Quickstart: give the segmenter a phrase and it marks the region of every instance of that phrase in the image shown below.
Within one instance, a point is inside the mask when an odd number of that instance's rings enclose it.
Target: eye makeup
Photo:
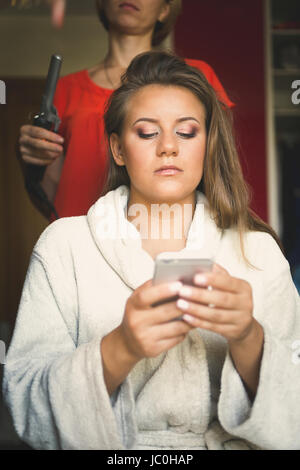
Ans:
[[[197,136],[199,132],[199,126],[192,122],[187,122],[193,119],[189,118],[184,118],[184,120],[176,124],[178,125],[174,129],[174,133],[179,137],[183,139],[191,139]],[[150,119],[145,119],[143,123],[135,127],[135,131],[139,138],[145,139],[149,139],[153,138],[157,136],[161,133],[161,129],[159,125],[155,125],[156,123],[149,123]],[[135,125],[136,124],[143,119],[136,121]]]
[[[159,133],[156,131],[152,130],[148,130],[139,128],[138,130],[137,128],[137,133],[139,137],[145,139],[149,139],[157,135]]]
[[[191,127],[193,128],[181,129],[177,130],[176,133],[176,134],[185,139],[191,139],[197,135],[198,131],[199,130],[195,127]]]
[[[176,134],[180,137],[186,139],[194,138],[197,134],[199,130],[195,127],[191,128],[193,129],[181,129],[176,131]],[[138,127],[137,132],[137,133],[139,137],[145,139],[149,139],[158,135],[160,133],[151,129],[148,130],[139,128]]]
[[[192,138],[196,136],[199,130],[197,126],[193,125],[181,125],[176,131],[176,132],[180,137],[187,138]]]

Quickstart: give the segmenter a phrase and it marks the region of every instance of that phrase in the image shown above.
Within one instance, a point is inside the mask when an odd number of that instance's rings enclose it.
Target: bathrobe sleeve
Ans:
[[[3,396],[12,416],[15,428],[21,439],[36,449],[123,449],[124,445],[117,415],[121,396],[115,399],[116,413],[113,407],[104,382],[100,349],[101,336],[97,336],[87,343],[76,345],[77,302],[76,281],[67,248],[56,245],[55,250],[47,249],[47,233],[43,235],[32,255],[23,289],[13,336],[6,358],[3,383]],[[48,259],[43,259],[43,253],[48,253]],[[60,256],[60,251],[64,251],[64,256]]]
[[[226,431],[247,440],[264,449],[281,449],[286,450],[300,449],[300,306],[299,295],[292,279],[289,265],[276,243],[270,236],[266,235],[261,259],[264,259],[264,303],[261,311],[254,311],[254,315],[263,327],[264,333],[264,341],[258,388],[254,401],[250,402],[242,381],[234,366],[229,354],[227,353],[221,376],[221,392],[218,405],[218,414],[220,422]]]

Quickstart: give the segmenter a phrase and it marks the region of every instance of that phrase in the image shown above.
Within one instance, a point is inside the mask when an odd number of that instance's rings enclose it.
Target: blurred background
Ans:
[[[282,240],[296,285],[300,292],[300,104],[292,103],[293,83],[300,79],[300,0],[187,0],[183,0],[183,11],[177,23],[174,34],[166,40],[165,47],[172,49],[183,57],[204,60],[213,67],[234,104],[234,119],[239,152],[245,177],[252,190],[252,208],[273,227]],[[64,27],[57,31],[50,23],[49,8],[39,2],[2,0],[0,4],[0,79],[6,83],[6,104],[0,104],[0,170],[1,192],[0,205],[1,219],[0,242],[0,338],[8,347],[13,330],[19,301],[32,249],[48,222],[33,206],[25,190],[15,150],[21,124],[32,123],[32,118],[39,110],[51,54],[56,53],[63,55],[62,75],[91,67],[105,56],[107,45],[107,37],[97,17],[94,0],[69,0]],[[8,413],[0,398],[0,449],[28,449],[16,436]],[[0,365],[0,381],[4,366]]]

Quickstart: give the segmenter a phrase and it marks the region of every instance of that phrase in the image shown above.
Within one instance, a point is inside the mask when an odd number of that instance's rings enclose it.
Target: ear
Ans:
[[[163,5],[159,16],[158,17],[158,21],[159,21],[163,23],[170,13],[170,4],[165,2],[164,1],[164,5]]]
[[[117,165],[122,166],[126,165],[125,164],[124,158],[123,156],[121,144],[119,136],[115,133],[111,134],[109,141],[111,151],[114,159]]]

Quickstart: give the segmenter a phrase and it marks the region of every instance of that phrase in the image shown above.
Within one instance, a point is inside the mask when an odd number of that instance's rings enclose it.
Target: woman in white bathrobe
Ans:
[[[105,117],[110,156],[110,169],[105,193],[90,209],[87,215],[57,220],[45,230],[34,248],[24,286],[13,337],[6,359],[3,392],[19,436],[36,449],[300,449],[300,307],[299,296],[291,278],[289,265],[281,250],[276,233],[249,209],[247,188],[243,178],[232,134],[229,112],[218,100],[213,89],[199,72],[170,54],[153,52],[140,55],[132,61],[120,87],[111,97]],[[197,256],[215,259],[213,272],[195,277],[193,287],[178,282],[153,285],[154,260],[159,253],[171,251],[180,256],[196,252]],[[169,222],[169,235],[164,237],[162,222]],[[176,294],[177,300],[152,306]],[[170,213],[174,203],[179,210]]]

